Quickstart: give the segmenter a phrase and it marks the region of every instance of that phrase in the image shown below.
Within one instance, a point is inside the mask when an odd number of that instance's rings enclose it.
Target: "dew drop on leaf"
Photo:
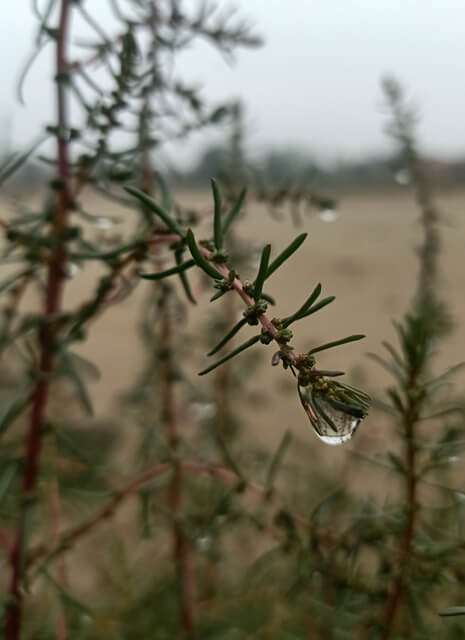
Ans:
[[[336,209],[330,208],[324,208],[319,211],[319,217],[323,222],[330,223],[336,221],[340,214]]]

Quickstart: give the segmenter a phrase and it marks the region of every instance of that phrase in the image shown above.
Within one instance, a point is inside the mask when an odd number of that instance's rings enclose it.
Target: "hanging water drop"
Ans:
[[[77,263],[71,262],[67,262],[65,266],[65,274],[68,279],[73,279],[81,269],[81,268]]]
[[[212,418],[216,415],[216,407],[214,403],[208,402],[202,402],[194,402],[191,404],[191,408],[197,421],[208,420]]]
[[[207,535],[203,535],[205,536],[201,536],[196,539],[196,546],[199,551],[203,553],[205,553],[209,551],[212,545],[212,540],[211,536]]]
[[[100,230],[107,230],[111,228],[115,225],[115,221],[113,219],[106,217],[102,216],[95,219],[94,225]]]
[[[340,214],[336,209],[330,208],[324,208],[319,211],[319,217],[323,222],[330,223],[336,221]]]
[[[320,377],[316,380],[315,385],[298,386],[298,391],[301,402],[317,436],[325,443],[331,445],[343,444],[351,439],[362,421],[365,418],[370,401],[369,397],[363,392],[338,382],[328,380]]]
[[[404,186],[410,184],[411,180],[411,177],[410,172],[408,168],[402,168],[395,172],[394,177],[395,181],[400,185]]]

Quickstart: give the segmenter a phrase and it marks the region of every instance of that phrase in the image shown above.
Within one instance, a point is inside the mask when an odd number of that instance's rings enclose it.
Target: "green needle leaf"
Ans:
[[[465,361],[451,367],[442,374],[424,383],[424,386],[429,386],[436,385],[441,382],[445,381],[449,376],[453,375],[459,371],[465,366]]]
[[[5,464],[0,475],[0,505],[2,504],[3,500],[6,496],[15,478],[16,474],[18,470],[18,463],[15,461],[10,461]]]
[[[325,298],[316,304],[312,307],[305,313],[301,315],[299,319],[305,318],[323,308],[334,301],[336,299],[335,296],[330,296]]]
[[[145,193],[137,188],[125,186],[124,188],[127,192],[135,197],[145,205],[158,216],[173,233],[177,234],[181,237],[183,237],[183,232],[181,228],[178,224],[167,212]]]
[[[267,495],[272,491],[276,476],[285,454],[292,440],[292,435],[290,431],[291,430],[287,430],[284,435],[271,461],[268,471],[265,483],[265,494]]]
[[[261,294],[261,298],[273,306],[277,305],[276,304],[276,302],[274,298],[270,295],[262,292]]]
[[[211,297],[209,301],[212,302],[218,299],[227,293],[229,292],[227,291],[219,290]]]
[[[211,178],[211,183],[213,195],[214,203],[214,244],[217,250],[221,249],[223,245],[222,211],[221,195],[217,184],[215,180]]]
[[[62,359],[64,371],[74,386],[77,394],[78,399],[86,413],[90,416],[94,414],[92,402],[86,386],[78,369],[77,362],[74,354],[68,351],[62,350]]]
[[[22,385],[18,386],[12,391],[7,393],[6,397],[2,398],[2,402],[0,405],[0,435],[4,433],[14,422],[19,415],[23,412],[29,401],[30,393],[30,383],[27,379]]]
[[[25,106],[25,102],[23,94],[23,86],[28,73],[32,66],[34,62],[38,57],[43,49],[47,44],[51,42],[51,39],[44,39],[40,42],[37,42],[35,48],[29,56],[25,63],[20,75],[17,85],[17,96],[19,101],[21,105]]]
[[[383,358],[377,354],[369,352],[371,353],[367,353],[367,356],[379,364],[387,371],[396,378],[401,385],[404,386],[406,382],[404,373],[402,372],[394,362],[388,361]]]
[[[7,289],[13,284],[17,281],[16,280],[30,273],[29,269],[24,270],[24,269],[19,272],[15,272],[15,273],[7,277],[3,280],[0,283],[0,293],[1,293]]]
[[[284,250],[271,263],[268,268],[266,278],[270,277],[294,252],[300,247],[305,240],[308,234],[304,233],[296,237],[292,243]]]
[[[284,327],[288,327],[291,323],[297,320],[301,317],[304,317],[305,312],[309,310],[311,306],[317,299],[321,292],[322,287],[320,283],[318,283],[312,292],[309,297],[304,303],[293,315],[288,318],[284,319],[283,324]]]
[[[150,274],[146,273],[141,273],[140,276],[141,278],[149,280],[159,280],[172,275],[182,273],[196,264],[196,261],[192,259],[189,260],[166,270]]]
[[[262,292],[263,287],[267,274],[271,249],[271,245],[269,244],[264,247],[262,251],[259,269],[254,285],[254,298],[256,302],[260,299]]]
[[[243,318],[239,320],[223,339],[206,355],[211,356],[217,352],[237,333],[247,322],[247,318]]]
[[[188,299],[192,304],[196,304],[196,301],[192,292],[189,281],[184,269],[179,271],[179,275],[183,289]],[[179,268],[182,264],[183,252],[183,247],[178,247],[175,251],[175,259]]]
[[[454,616],[460,616],[465,615],[465,606],[457,606],[453,607],[449,607],[443,611],[439,612],[439,615],[443,617]]]
[[[247,190],[246,188],[243,188],[240,193],[236,201],[233,205],[231,209],[224,219],[223,226],[223,234],[225,234],[231,224],[241,209],[246,196]]]
[[[198,247],[191,229],[188,229],[186,236],[186,240],[191,253],[197,265],[203,270],[211,277],[217,280],[222,280],[223,278],[222,274],[214,268],[210,262],[203,256]]]
[[[197,375],[201,376],[215,369],[217,367],[250,347],[255,344],[260,340],[260,336],[258,335],[248,340],[244,343],[228,354],[202,371]]]
[[[29,157],[44,141],[48,136],[42,136],[25,151],[22,153],[15,153],[7,157],[0,167],[0,185],[23,165],[27,161]]]
[[[312,354],[335,347],[341,345],[360,340],[366,337],[362,334],[355,334],[345,338],[330,342],[310,350],[308,353]]]
[[[45,567],[41,567],[40,572],[43,575],[51,582],[58,591],[59,595],[65,603],[77,611],[86,615],[92,618],[94,617],[93,612],[84,604],[75,597],[58,582],[52,576]]]

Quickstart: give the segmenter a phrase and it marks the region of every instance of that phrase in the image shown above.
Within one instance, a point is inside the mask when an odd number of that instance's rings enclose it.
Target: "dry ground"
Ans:
[[[303,228],[310,234],[302,248],[269,282],[267,291],[276,297],[279,305],[273,315],[286,315],[302,302],[317,282],[321,281],[325,295],[336,295],[336,301],[326,309],[296,326],[294,343],[298,349],[305,350],[313,345],[355,333],[366,333],[367,340],[327,352],[319,363],[327,368],[347,370],[347,381],[365,385],[372,392],[379,393],[388,378],[381,368],[366,357],[368,351],[382,353],[382,340],[395,341],[392,319],[401,317],[407,308],[415,285],[417,266],[414,250],[421,240],[418,216],[410,190],[400,188],[389,193],[342,193],[340,200],[340,216],[335,223],[325,223],[316,216],[305,217]],[[134,328],[143,294],[151,284],[143,281],[131,297],[119,306],[109,309],[92,324],[87,343],[80,348],[81,353],[95,361],[102,373],[101,380],[91,384],[98,414],[106,415],[117,409],[116,398],[132,381],[141,363],[142,349]],[[444,214],[442,271],[441,278],[444,296],[450,304],[456,324],[455,332],[447,341],[438,359],[438,367],[449,366],[463,359],[465,351],[465,275],[463,253],[465,245],[465,190],[439,194],[438,202]],[[295,395],[278,393],[288,382],[284,371],[269,366],[270,348],[254,378],[253,387],[271,392],[265,407],[246,409],[248,430],[260,440],[275,444],[286,428],[291,428],[299,439],[310,441],[318,456],[328,449],[312,433]],[[293,227],[289,214],[283,213],[281,222],[273,219],[263,207],[251,204],[247,219],[241,222],[242,232],[260,244],[271,242],[273,253],[279,252],[299,231]],[[96,269],[90,268],[68,283],[66,302],[71,308],[92,294]],[[367,418],[356,437],[382,447],[387,435],[385,422],[377,415]],[[181,203],[209,206],[209,193],[179,193]],[[119,213],[114,207],[96,200],[86,202],[87,209],[100,215]],[[195,323],[207,318],[207,291],[194,313]],[[204,347],[200,344],[193,354],[197,370],[205,365]],[[333,463],[343,464],[341,454],[334,452]],[[463,377],[458,380],[459,390],[465,382]],[[251,272],[241,277],[254,277]]]

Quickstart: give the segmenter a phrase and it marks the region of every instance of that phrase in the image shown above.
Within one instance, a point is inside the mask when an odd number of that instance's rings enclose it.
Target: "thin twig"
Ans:
[[[125,500],[136,493],[144,486],[166,473],[174,471],[172,465],[168,463],[160,463],[141,473],[121,487],[114,491],[114,495],[110,502],[94,514],[79,524],[62,533],[59,541],[53,549],[49,550],[46,545],[42,544],[34,548],[29,555],[28,562],[30,566],[34,565],[40,560],[47,564],[61,553],[70,550],[74,544],[90,533],[104,521],[112,517]],[[226,486],[233,488],[243,483],[235,472],[223,466],[194,460],[181,460],[180,465],[184,474],[193,476],[206,475]],[[252,481],[247,481],[244,486],[241,495],[245,497],[249,495],[264,499],[268,508],[277,510],[282,509],[284,502],[275,491],[270,497],[263,486]],[[308,530],[310,523],[305,517],[292,511],[290,514],[297,529]],[[321,534],[321,540],[328,546],[334,546],[338,541],[331,532],[327,531]],[[269,533],[274,537],[279,537],[279,532],[274,526],[270,526]]]

